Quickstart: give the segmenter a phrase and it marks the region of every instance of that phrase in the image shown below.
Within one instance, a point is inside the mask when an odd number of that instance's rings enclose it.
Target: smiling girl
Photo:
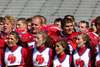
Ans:
[[[69,51],[68,42],[67,44],[66,40],[62,39],[58,39],[55,45],[55,49],[56,55],[54,57],[53,63],[53,67],[71,67],[72,59],[73,58],[69,55]]]
[[[49,37],[46,33],[42,32],[38,32],[36,36],[35,41],[36,47],[35,47],[31,50],[29,50],[29,52],[28,56],[29,54],[28,58],[29,56],[28,62],[33,62],[32,63],[32,66],[30,63],[26,63],[29,65],[27,66],[40,67],[52,67],[53,56],[52,52],[53,54],[53,50],[51,48],[47,47],[49,43],[50,44],[52,44],[48,41],[50,41],[49,38]]]
[[[91,60],[92,62],[91,57],[91,52],[89,44],[90,46],[90,40],[88,35],[84,33],[80,33],[80,35],[79,33],[76,40],[77,44],[77,48],[74,53],[73,55],[73,59],[74,65],[76,67],[91,67]]]
[[[8,45],[6,46],[9,46],[5,48],[4,57],[4,62],[6,67],[24,67],[26,58],[27,58],[27,50],[24,48],[20,46],[17,45],[19,44],[17,44],[20,39],[18,33],[17,33],[14,31],[13,31],[9,33],[8,38]]]

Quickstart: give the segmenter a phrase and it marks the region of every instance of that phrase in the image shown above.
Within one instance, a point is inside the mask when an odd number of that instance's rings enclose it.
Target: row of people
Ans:
[[[71,54],[73,54],[74,50],[78,49],[77,48],[77,45],[76,38],[79,33],[85,33],[89,35],[87,36],[89,36],[91,40],[91,44],[93,52],[96,53],[97,50],[98,52],[98,46],[97,48],[98,42],[98,35],[96,35],[97,32],[97,34],[100,32],[98,31],[100,27],[99,28],[100,24],[99,26],[100,22],[99,24],[100,20],[99,22],[100,17],[97,17],[95,20],[95,25],[96,31],[95,31],[96,33],[89,31],[83,30],[82,32],[82,28],[85,27],[85,24],[83,27],[79,26],[80,30],[81,28],[80,32],[75,32],[77,31],[77,27],[75,27],[75,20],[73,16],[69,17],[70,15],[65,16],[64,19],[60,19],[61,21],[61,28],[54,25],[49,25],[45,26],[46,22],[46,19],[43,17],[39,15],[37,15],[31,18],[33,19],[30,20],[31,24],[31,28],[28,32],[27,29],[28,24],[25,18],[19,18],[15,24],[15,20],[14,17],[8,15],[4,17],[3,30],[1,30],[0,37],[2,40],[3,38],[7,45],[8,43],[8,34],[13,30],[17,32],[18,32],[19,36],[20,35],[22,43],[23,41],[23,46],[29,50],[30,49],[34,48],[36,46],[35,43],[36,40],[35,40],[37,33],[37,32],[42,31],[46,32],[50,37],[52,41],[52,43],[51,41],[52,45],[48,45],[52,48],[54,48],[56,41],[60,38],[66,39],[67,43],[68,41],[68,46],[71,48],[69,49]],[[83,25],[85,23],[87,25],[88,25],[87,22],[83,21],[82,20]],[[3,49],[0,49],[2,51],[3,53]],[[57,21],[59,20],[55,20],[55,22]],[[15,25],[16,23],[16,27],[15,29]],[[86,26],[86,28],[88,29],[87,27],[89,26]],[[81,23],[80,25],[82,25]]]
[[[45,67],[79,67],[77,66],[82,67],[92,67],[92,66],[94,67],[96,63],[96,66],[99,67],[100,63],[100,56],[99,58],[100,54],[99,55],[100,51],[98,53],[96,56],[96,58],[92,50],[91,49],[91,42],[88,35],[84,33],[81,33],[77,35],[76,40],[77,44],[77,48],[72,55],[71,55],[68,44],[65,39],[63,39],[59,38],[56,42],[53,50],[51,47],[50,49],[49,45],[51,45],[49,38],[49,37],[46,33],[42,32],[38,32],[36,36],[35,41],[36,42],[35,45],[37,45],[33,48],[28,50],[27,49],[22,47],[21,44],[20,37],[18,33],[14,31],[13,31],[9,33],[8,38],[8,43],[5,48],[4,51],[2,63],[5,65],[3,66],[12,67],[42,67],[40,66]],[[100,34],[99,37],[100,39]]]

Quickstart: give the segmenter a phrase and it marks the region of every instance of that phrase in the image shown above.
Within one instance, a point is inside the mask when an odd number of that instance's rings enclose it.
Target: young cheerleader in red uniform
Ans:
[[[29,55],[28,53],[29,56],[27,57],[29,57],[27,61],[27,63],[28,61],[27,66],[31,67],[29,66],[38,67],[52,67],[53,55],[53,50],[51,48],[47,47],[45,47],[49,44],[52,44],[48,41],[51,41],[47,38],[49,38],[47,34],[43,32],[38,32],[36,36],[36,40],[35,41],[36,47],[35,47],[31,50],[29,50]],[[31,62],[33,63],[28,63]]]
[[[73,62],[75,67],[91,67],[91,63],[93,67],[94,67],[92,63],[93,62],[92,58],[93,60],[93,55],[91,59],[92,51],[90,50],[90,46],[88,45],[91,45],[90,42],[89,36],[88,35],[84,33],[80,33],[80,35],[79,33],[76,40],[77,44],[77,48],[74,53],[73,56]]]
[[[67,44],[66,40],[62,39],[58,39],[55,45],[55,49],[56,55],[54,57],[53,63],[53,67],[71,67],[72,61],[72,56],[69,55],[69,51],[68,42]]]
[[[6,67],[24,67],[27,56],[27,50],[24,48],[20,46],[17,45],[19,44],[17,44],[19,40],[19,36],[18,33],[17,33],[14,31],[13,31],[9,33],[8,38],[8,45],[6,46],[9,46],[5,48],[4,55],[4,62]]]

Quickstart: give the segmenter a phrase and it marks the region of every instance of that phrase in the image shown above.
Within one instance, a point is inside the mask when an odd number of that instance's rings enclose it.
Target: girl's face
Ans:
[[[77,44],[77,47],[80,48],[84,46],[85,46],[86,41],[83,40],[81,35],[78,35],[76,40]]]
[[[36,46],[39,47],[43,46],[44,44],[44,40],[42,35],[41,34],[37,34],[36,39]]]
[[[17,40],[14,35],[8,35],[8,46],[10,47],[12,47],[18,44],[15,44],[18,42],[18,38]]]
[[[63,48],[60,42],[58,42],[55,44],[55,48],[56,54],[61,54],[59,55],[63,54],[65,49]]]

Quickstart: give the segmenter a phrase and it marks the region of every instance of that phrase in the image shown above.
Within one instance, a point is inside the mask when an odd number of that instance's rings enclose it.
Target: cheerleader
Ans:
[[[42,67],[40,66],[45,67],[52,67],[53,55],[53,50],[50,48],[46,46],[49,46],[51,43],[49,39],[49,37],[46,33],[42,32],[38,32],[36,36],[35,43],[36,43],[36,47],[35,47],[31,50],[29,50],[29,55],[28,53],[29,57],[28,55],[29,59],[27,61],[27,66],[32,67],[32,66],[35,67]],[[32,61],[32,63],[28,63],[31,62]]]
[[[26,49],[20,46],[18,46],[19,44],[18,45],[19,40],[19,36],[18,33],[17,33],[14,31],[13,31],[9,33],[8,38],[8,44],[6,48],[5,47],[4,56],[4,62],[6,67],[24,67],[26,58],[27,58],[27,53],[28,53]]]
[[[75,67],[91,67],[91,64],[93,60],[91,58],[92,53],[91,55],[92,51],[90,49],[90,45],[89,47],[90,43],[90,40],[88,35],[84,33],[80,33],[80,35],[79,33],[76,40],[77,44],[77,48],[74,53],[73,56],[73,62]],[[92,63],[92,65],[93,65],[93,64]]]
[[[72,60],[72,56],[69,55],[69,51],[68,42],[67,44],[66,40],[62,39],[58,39],[55,45],[55,49],[56,55],[54,57],[53,63],[53,67],[71,67]]]

